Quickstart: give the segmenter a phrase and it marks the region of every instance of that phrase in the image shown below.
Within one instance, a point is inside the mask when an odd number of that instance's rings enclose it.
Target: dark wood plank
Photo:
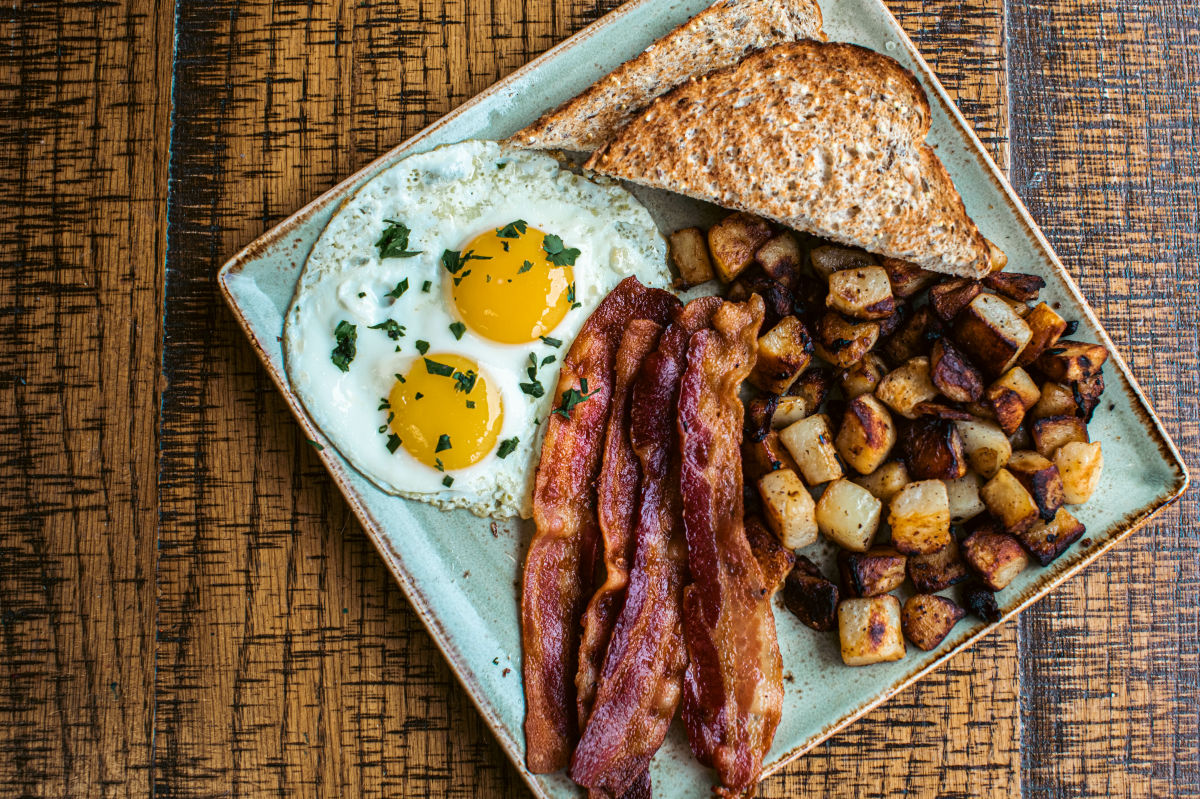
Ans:
[[[0,360],[0,618],[0,794],[28,796],[142,797],[149,794],[153,707],[158,375],[171,45],[172,10],[150,0],[105,3],[7,2],[0,17],[0,177],[6,189],[0,212],[0,290],[4,352]]]

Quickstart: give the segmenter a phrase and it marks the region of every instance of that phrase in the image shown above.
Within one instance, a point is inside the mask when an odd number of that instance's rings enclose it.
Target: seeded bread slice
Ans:
[[[802,38],[823,38],[821,12],[816,0],[721,0],[655,42],[640,55],[627,62],[571,100],[511,137],[512,143],[524,147],[592,152],[611,138],[613,134],[656,98],[692,77],[735,64],[751,50]]]
[[[694,79],[658,99],[588,160],[587,169],[763,216],[790,227],[885,256],[903,259],[939,272],[972,277],[984,275],[1004,256],[977,230],[941,161],[924,142],[930,126],[930,104],[915,76],[891,58],[852,44],[799,41],[753,53],[734,67]]]

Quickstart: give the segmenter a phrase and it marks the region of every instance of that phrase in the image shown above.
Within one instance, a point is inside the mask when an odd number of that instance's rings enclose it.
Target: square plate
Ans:
[[[1189,479],[1180,456],[1114,346],[1031,218],[882,0],[824,0],[825,27],[830,39],[854,42],[895,57],[919,77],[930,97],[934,117],[930,138],[982,230],[1009,254],[1010,262],[1047,280],[1043,297],[1067,318],[1080,320],[1080,338],[1103,342],[1111,351],[1107,393],[1092,425],[1093,435],[1104,443],[1106,468],[1095,499],[1078,511],[1089,533],[1048,568],[1030,568],[997,597],[1007,620],[1128,535],[1184,491]],[[329,445],[319,455],[494,734],[538,797],[582,795],[564,774],[532,775],[525,769],[518,605],[520,568],[532,525],[516,521],[489,522],[460,511],[449,513],[387,495],[368,483]],[[636,0],[595,23],[495,85],[329,191],[242,250],[219,273],[220,289],[309,438],[325,442],[288,386],[278,335],[305,257],[332,213],[358,186],[405,155],[463,139],[502,139],[577,92],[707,5],[711,0]],[[903,661],[852,670],[841,665],[836,636],[814,633],[783,610],[776,614],[785,667],[790,674],[783,716],[764,772],[773,772],[974,642],[994,626],[963,621],[937,650],[925,654],[913,649]],[[677,723],[655,759],[652,774],[658,797],[703,795],[712,775],[693,760]],[[712,211],[675,195],[637,190],[666,233]]]

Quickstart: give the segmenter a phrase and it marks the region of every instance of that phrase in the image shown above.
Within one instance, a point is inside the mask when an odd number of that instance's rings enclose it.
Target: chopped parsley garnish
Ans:
[[[453,281],[455,286],[459,285],[463,279],[471,274],[471,270],[468,269],[460,274],[453,277]]]
[[[441,434],[435,448],[435,452],[439,452],[453,448],[448,434]]]
[[[499,238],[515,239],[526,232],[527,228],[527,223],[523,220],[518,219],[495,231]]]
[[[540,336],[541,341],[548,346],[552,347],[557,348],[561,346],[563,342],[556,338],[544,336]]]
[[[456,383],[455,390],[470,394],[475,386],[477,379],[477,375],[474,370],[467,370],[466,373],[455,371],[452,376]]]
[[[336,345],[331,354],[331,362],[342,371],[347,373],[350,364],[356,356],[356,341],[357,337],[356,326],[342,319],[334,330]]]
[[[572,388],[563,392],[560,407],[554,409],[553,413],[562,415],[565,418],[569,419],[571,410],[581,403],[586,401],[594,394],[596,390],[588,392],[586,377],[580,380],[580,390]]]
[[[577,302],[576,299],[575,283],[573,281],[568,285],[567,300],[571,303],[571,310],[581,307],[581,303]]]
[[[547,260],[557,266],[573,266],[581,251],[576,248],[566,248],[560,237],[548,233],[544,238],[542,246],[547,255]]]
[[[324,450],[324,446],[318,442],[308,438],[308,442],[316,451],[320,452]]]
[[[510,250],[508,241],[502,241],[501,244],[504,252],[509,252]],[[490,274],[488,277],[490,283]]]
[[[533,268],[533,263],[527,260],[524,260],[522,266],[518,270],[518,274],[522,274],[529,271]]]
[[[556,356],[550,355],[543,358],[541,362],[541,366],[544,366],[554,362],[556,360]]]
[[[502,459],[505,458],[515,450],[519,442],[519,437],[512,437],[501,442],[497,452],[498,457]]]
[[[452,476],[447,475],[443,477],[442,484],[446,487],[450,487],[453,485],[454,479]]]
[[[501,170],[505,169],[508,164],[507,162],[498,162],[496,165],[498,170]]]
[[[466,330],[466,325],[461,322],[454,322],[449,325],[449,328],[457,340],[461,340],[462,337]]]
[[[399,383],[406,383],[406,380],[404,376],[398,373],[394,373],[394,376]]]
[[[417,392],[414,397],[414,400],[420,400],[424,396],[422,392]]]
[[[380,251],[380,258],[408,258],[417,255],[420,251],[407,251],[411,231],[403,223],[393,220],[385,219],[389,224],[376,244]]]
[[[369,326],[369,329],[376,330],[384,330],[389,339],[396,340],[405,335],[405,330],[404,326],[398,324],[395,320],[388,319],[380,324]]]
[[[388,437],[386,445],[388,452],[394,454],[401,444],[402,443],[400,437],[394,433],[390,433]]]
[[[451,275],[456,275],[470,260],[490,260],[491,256],[481,256],[475,255],[473,251],[467,251],[463,254],[458,251],[445,250],[442,255],[441,261],[443,266]]]
[[[366,296],[366,293],[364,292],[358,292],[357,296],[358,298],[362,298]]]
[[[422,340],[417,340],[415,343],[416,348],[421,355],[423,355],[427,353],[430,347],[429,342]]]
[[[422,293],[429,293],[431,286],[431,281],[427,280],[423,282],[422,289]]]
[[[429,358],[423,358],[428,373],[434,375],[451,377],[455,371],[452,366],[428,359]]]
[[[435,468],[440,472],[444,472],[445,470],[444,466],[440,458],[435,458]]]
[[[394,299],[398,299],[409,289],[409,281],[407,277],[397,283],[395,287],[390,291],[385,293],[385,296]]]
[[[471,400],[467,400],[465,404],[468,409],[474,409],[476,406],[475,402]]]
[[[390,400],[386,397],[381,397],[379,406],[378,406],[377,410],[386,410],[390,409]],[[399,377],[399,375],[396,376]]]
[[[535,398],[539,398],[545,395],[544,388],[540,382],[534,381],[535,382],[523,383],[525,382],[519,384],[519,388],[526,394]]]

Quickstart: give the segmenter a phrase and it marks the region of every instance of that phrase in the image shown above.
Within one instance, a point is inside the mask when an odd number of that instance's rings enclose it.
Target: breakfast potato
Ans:
[[[1103,466],[1103,456],[1100,442],[1087,443],[1073,441],[1065,444],[1054,453],[1054,461],[1062,481],[1064,502],[1073,505],[1084,503],[1090,498],[1099,481]]]
[[[1041,386],[1039,400],[1029,412],[1028,417],[1032,420],[1038,420],[1043,418],[1061,416],[1074,416],[1080,411],[1072,390],[1066,386],[1052,381],[1048,381]]]
[[[994,591],[999,591],[1008,585],[1028,564],[1028,556],[1016,538],[999,531],[994,524],[987,524],[976,530],[961,542],[961,549],[964,560],[987,587]]]
[[[742,445],[743,472],[748,483],[756,484],[763,475],[781,469],[789,469],[798,473],[800,469],[780,439],[778,431],[770,431],[759,441],[745,441]]]
[[[752,555],[762,571],[765,586],[772,595],[781,588],[787,576],[791,571],[796,560],[796,556],[793,551],[781,542],[778,538],[757,515],[747,514],[744,521],[745,533]]]
[[[926,270],[913,263],[901,259],[881,257],[879,261],[880,266],[886,271],[893,293],[897,298],[906,299],[917,294],[932,283],[939,277],[937,273]]]
[[[1051,380],[1068,383],[1084,380],[1098,374],[1108,357],[1107,349],[1103,345],[1066,340],[1060,340],[1051,348],[1042,353],[1035,362],[1037,369]]]
[[[929,292],[929,305],[937,317],[942,321],[948,323],[956,317],[958,313],[976,298],[983,291],[979,281],[963,278],[947,278],[932,287]]]
[[[813,346],[806,327],[796,316],[786,316],[767,332],[758,338],[758,357],[749,378],[750,382],[761,390],[777,394],[785,392],[811,361]]]
[[[814,273],[818,276],[827,281],[833,273],[843,270],[875,266],[877,262],[876,257],[860,249],[828,244],[813,248],[810,254],[810,264]]]
[[[839,478],[844,474],[841,465],[837,458],[830,427],[829,417],[824,414],[817,414],[803,419],[780,431],[779,438],[791,454],[806,482],[814,486]]]
[[[1049,522],[1039,522],[1026,531],[1019,534],[1018,539],[1029,553],[1043,566],[1047,565],[1063,553],[1072,544],[1083,536],[1086,527],[1064,508],[1060,508],[1053,520]]]
[[[816,522],[822,534],[844,548],[852,551],[863,552],[869,548],[878,528],[881,515],[882,503],[864,488],[846,479],[839,479],[829,483],[816,506]]]
[[[1008,256],[1003,250],[992,241],[985,239],[989,252],[989,272],[994,273],[1003,271],[1006,267],[1008,263]]]
[[[874,353],[868,352],[861,360],[839,373],[839,382],[845,399],[849,401],[865,394],[872,394],[888,371],[886,365],[880,357]]]
[[[803,257],[803,253],[795,235],[788,231],[783,231],[766,242],[755,254],[755,258],[768,276],[789,290],[796,285],[801,273]]]
[[[952,401],[961,403],[977,401],[982,397],[984,386],[982,374],[969,361],[963,353],[946,338],[942,337],[935,341],[930,353],[930,375],[932,383],[944,395]]]
[[[830,311],[820,318],[816,324],[814,334],[814,348],[817,355],[834,366],[840,368],[847,368],[865,356],[878,341],[880,334],[880,325],[876,322],[857,322],[846,319],[836,312]]]
[[[886,271],[882,267],[873,266],[838,270],[828,277],[829,291],[826,301],[830,308],[851,317],[862,319],[877,320],[890,316],[896,311],[896,305]]]
[[[1103,373],[1098,370],[1094,375],[1071,383],[1071,390],[1079,408],[1079,412],[1085,422],[1090,422],[1095,409],[1105,388]]]
[[[893,364],[902,364],[916,357],[924,355],[928,351],[930,337],[941,336],[942,324],[926,305],[914,311],[912,315],[902,321],[899,327],[881,346],[882,353]]]
[[[931,380],[929,359],[923,356],[913,358],[886,375],[876,390],[876,396],[899,414],[910,419],[918,418],[915,408],[918,404],[934,399],[938,395],[938,391]]]
[[[907,307],[903,305],[898,305],[893,313],[877,320],[880,326],[880,337],[883,338],[890,336],[897,331],[901,324],[907,319],[909,315]]]
[[[1028,409],[1036,405],[1042,395],[1038,386],[1026,371],[1019,367],[1014,367],[1006,372],[989,386],[989,388],[1002,387],[1015,393],[1021,401],[1024,408]]]
[[[1002,614],[996,601],[994,592],[981,584],[973,583],[965,587],[963,594],[964,605],[967,611],[977,616],[988,623],[995,623],[1001,620]]]
[[[777,397],[776,404],[771,423],[773,429],[779,430],[814,413],[819,405],[819,403],[815,405],[810,402],[803,396],[784,395]]]
[[[911,481],[907,469],[902,461],[889,461],[868,474],[853,478],[854,482],[862,486],[883,502],[887,503],[891,501],[892,497]]]
[[[837,451],[850,466],[861,474],[871,474],[888,458],[896,442],[896,428],[888,411],[874,396],[867,394],[851,400],[847,406],[835,443]]]
[[[744,403],[743,436],[744,441],[754,442],[761,441],[772,429],[772,421],[777,408],[778,396],[774,394],[766,394],[753,397]]]
[[[1040,398],[1040,390],[1027,373],[1018,366],[1009,370],[986,389],[984,397],[991,408],[1000,427],[1008,435],[1015,433],[1022,423],[1028,409],[1032,408]]]
[[[1017,534],[1027,530],[1040,520],[1041,516],[1038,506],[1034,499],[1021,483],[1005,468],[1001,468],[980,490],[980,497],[990,512],[1000,521],[1007,532]]]
[[[1054,416],[1038,419],[1031,425],[1030,430],[1036,451],[1043,457],[1052,458],[1059,448],[1070,442],[1088,443],[1090,439],[1086,423],[1078,417],[1072,416]]]
[[[753,262],[756,252],[774,236],[770,226],[765,220],[743,212],[737,212],[726,217],[708,230],[708,246],[713,266],[718,277],[725,283],[731,282]]]
[[[1023,424],[1018,429],[1013,432],[1008,438],[1014,452],[1024,450],[1033,450],[1034,446],[1032,437],[1027,426]]]
[[[833,630],[837,623],[837,609],[840,598],[839,589],[834,582],[825,578],[814,563],[801,554],[796,559],[795,565],[786,578],[783,589],[783,598],[785,606],[804,624],[814,630],[823,631]]]
[[[885,594],[899,587],[904,581],[906,574],[906,557],[894,549],[887,547],[876,547],[862,553],[842,550],[837,557],[844,597],[869,597]]]
[[[908,599],[903,606],[901,617],[902,632],[915,646],[924,651],[932,651],[943,641],[953,628],[965,615],[966,611],[948,598],[929,594],[916,594]]]
[[[1025,366],[1034,363],[1045,350],[1055,345],[1067,329],[1067,322],[1046,303],[1042,302],[1029,311],[1024,317],[1026,323],[1030,328],[1032,336],[1018,360],[1018,365]]]
[[[838,606],[838,623],[842,659],[847,666],[859,666],[902,659],[907,654],[901,629],[899,599],[889,594],[876,597],[843,599]]]
[[[804,371],[789,389],[787,394],[780,397],[772,423],[773,427],[780,429],[815,413],[825,401],[832,383],[832,373],[826,367],[810,367]]]
[[[991,478],[1006,464],[1012,453],[1012,448],[1007,436],[1001,428],[994,424],[981,420],[954,422],[961,436],[969,465],[984,478]]]
[[[1032,332],[1023,319],[1004,301],[992,294],[979,294],[954,318],[953,331],[955,341],[984,372],[997,377],[1008,371],[1016,362],[1019,356],[1032,337]]]
[[[959,524],[967,521],[984,512],[986,508],[979,493],[983,481],[976,472],[969,471],[961,477],[944,481],[946,486],[952,523]]]
[[[796,473],[789,469],[780,469],[763,475],[758,482],[759,493],[762,499],[764,512],[769,525],[788,549],[798,549],[816,542],[818,528],[815,507],[811,496]]]
[[[927,480],[910,483],[891,499],[888,521],[892,529],[892,542],[896,549],[905,554],[929,554],[946,546],[951,540],[949,502],[945,485],[939,480]]]
[[[673,232],[669,238],[669,250],[671,258],[679,274],[680,288],[688,288],[713,280],[715,276],[704,232],[694,226]]]
[[[962,477],[967,471],[967,461],[962,438],[954,422],[931,416],[923,416],[913,422],[906,424],[900,436],[901,453],[909,473],[914,479],[921,480],[933,479],[950,480]]]
[[[1012,272],[992,273],[983,278],[983,284],[996,293],[1013,300],[1024,303],[1036,300],[1041,289],[1045,287],[1045,281],[1036,275]]]
[[[927,416],[950,421],[971,421],[975,419],[973,414],[957,406],[935,400],[918,403],[913,410],[920,417]]]
[[[909,556],[906,565],[906,570],[909,578],[917,590],[924,593],[932,593],[943,590],[966,579],[970,575],[962,558],[958,543],[951,537],[947,545],[936,551],[928,554]]]
[[[1033,498],[1038,507],[1042,520],[1049,521],[1053,519],[1056,512],[1064,503],[1064,486],[1059,471],[1053,462],[1034,451],[1025,450],[1014,452],[1005,467]]]

